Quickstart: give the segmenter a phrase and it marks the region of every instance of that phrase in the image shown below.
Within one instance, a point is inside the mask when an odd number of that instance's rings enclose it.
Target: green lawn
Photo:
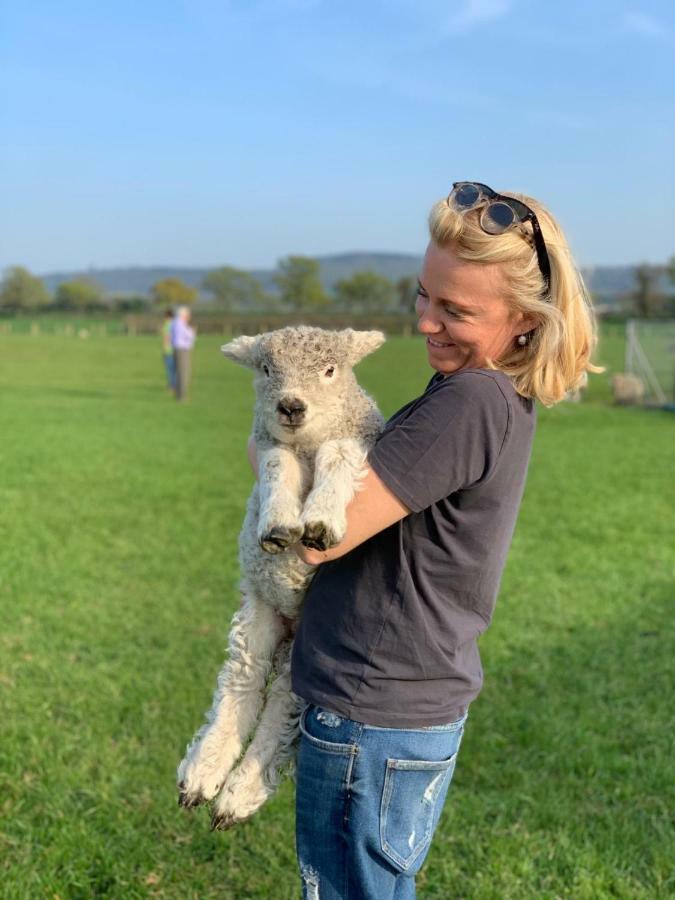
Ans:
[[[232,613],[238,604],[236,540],[252,478],[244,458],[253,398],[250,374],[219,357],[218,339],[202,338],[197,346],[192,403],[177,407],[164,391],[158,342],[149,338],[0,335],[0,600],[3,623],[0,648],[0,898],[292,898],[300,895],[293,846],[293,791],[290,783],[251,822],[226,833],[211,834],[204,809],[190,814],[176,807],[175,769],[210,700]],[[451,793],[419,885],[421,898],[649,898],[675,896],[669,809],[673,810],[672,697],[674,648],[672,639],[673,555],[672,478],[675,416],[662,412],[612,408],[605,375],[594,376],[585,402],[541,411],[528,485],[493,624],[481,643],[486,685],[471,713]],[[428,378],[423,345],[416,340],[394,339],[360,367],[359,376],[387,414],[420,391]],[[623,349],[618,330],[602,345],[602,361],[620,370]]]

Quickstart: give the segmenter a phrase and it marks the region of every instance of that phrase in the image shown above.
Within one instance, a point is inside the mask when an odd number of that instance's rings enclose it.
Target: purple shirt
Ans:
[[[174,349],[179,350],[188,350],[192,349],[195,339],[195,330],[179,317],[175,317],[172,322],[171,329],[171,342]]]

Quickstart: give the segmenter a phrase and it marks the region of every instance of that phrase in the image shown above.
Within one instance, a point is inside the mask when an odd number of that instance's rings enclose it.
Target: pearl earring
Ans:
[[[517,340],[517,344],[522,347],[523,346],[527,343],[527,338],[525,334],[522,334],[518,336]]]

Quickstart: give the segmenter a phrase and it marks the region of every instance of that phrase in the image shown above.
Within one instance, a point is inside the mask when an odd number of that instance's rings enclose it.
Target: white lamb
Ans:
[[[259,478],[250,496],[239,541],[242,605],[233,618],[229,639],[229,656],[222,669],[207,722],[197,733],[178,769],[179,803],[188,808],[215,799],[212,827],[224,829],[251,816],[276,791],[282,766],[291,759],[301,702],[290,690],[290,653],[294,626],[315,568],[304,563],[289,546],[299,540],[307,546],[324,550],[342,541],[346,527],[346,508],[359,485],[367,454],[384,424],[375,403],[358,384],[351,367],[382,344],[385,336],[378,331],[331,331],[301,326],[233,340],[221,349],[227,357],[255,371],[256,402],[253,429],[258,454]],[[255,727],[254,736],[237,766],[245,744]]]

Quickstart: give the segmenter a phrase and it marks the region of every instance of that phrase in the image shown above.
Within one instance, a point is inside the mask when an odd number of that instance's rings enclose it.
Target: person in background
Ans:
[[[174,354],[176,371],[176,400],[182,402],[187,400],[191,373],[191,353],[196,337],[196,331],[190,324],[191,312],[188,306],[180,306],[171,324],[171,340]]]
[[[168,308],[165,311],[161,330],[163,359],[167,380],[167,387],[172,394],[175,394],[176,388],[176,370],[174,352],[172,342],[172,331],[173,311]]]

